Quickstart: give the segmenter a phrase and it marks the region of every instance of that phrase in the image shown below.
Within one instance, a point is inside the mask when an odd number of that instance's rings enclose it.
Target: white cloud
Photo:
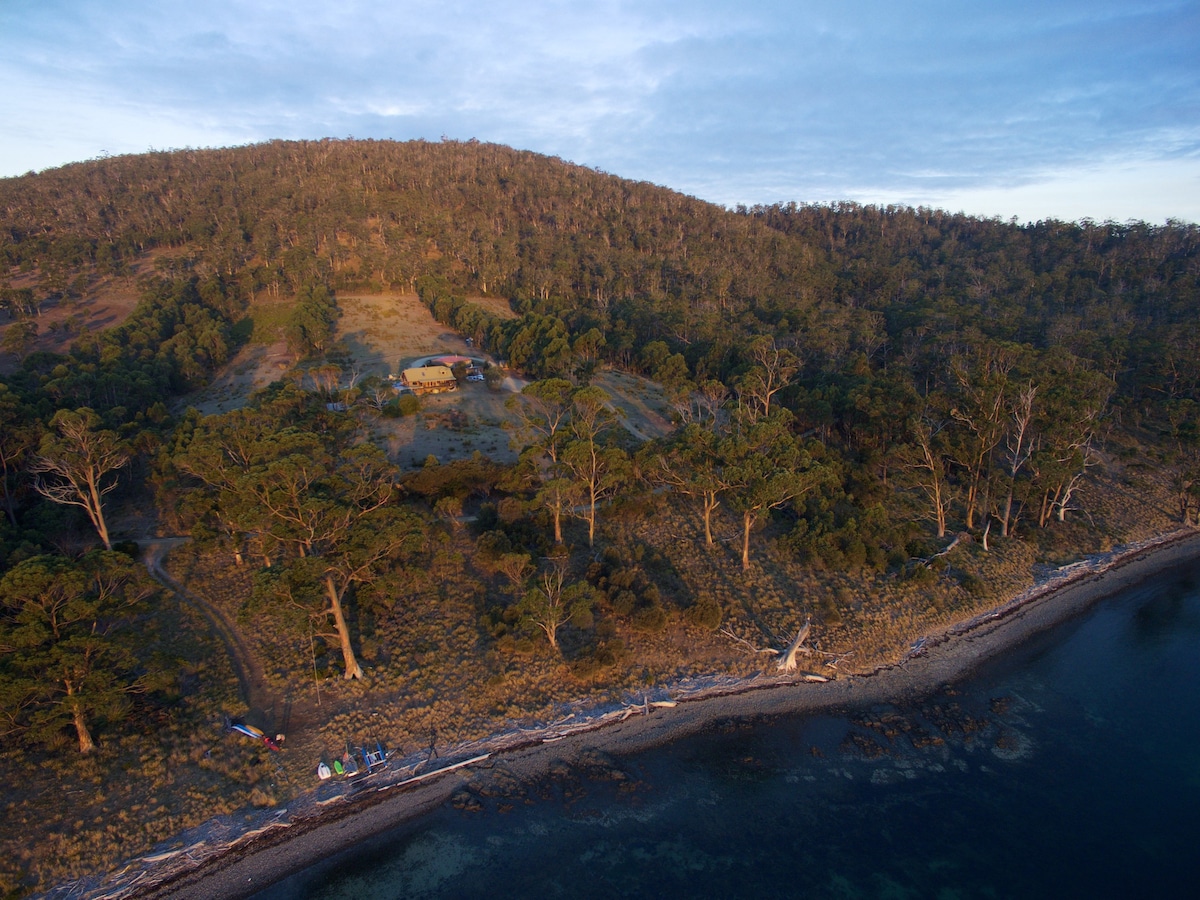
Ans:
[[[1070,221],[1085,218],[1123,222],[1134,218],[1160,225],[1169,218],[1200,223],[1200,158],[1175,160],[1149,160],[1132,163],[1114,161],[1080,170],[1051,171],[1028,183],[1012,187],[974,188],[927,197],[924,204],[983,216],[1016,217],[1022,222],[1054,218]]]
[[[1177,171],[1164,161],[1200,153],[1200,11],[1195,3],[1106,0],[964,4],[938,0],[898,4],[881,0],[780,0],[747,5],[738,0],[596,0],[422,0],[325,2],[130,0],[7,0],[0,8],[0,116],[8,125],[0,150],[0,175],[99,154],[186,145],[209,146],[280,137],[476,137],[552,154],[726,203],[798,199],[980,198],[1026,209],[1039,191],[1063,204],[1060,217],[1076,215],[1069,182],[1085,197],[1107,178],[1111,209],[1088,214],[1117,217],[1142,202],[1149,218],[1159,177],[1129,172]]]

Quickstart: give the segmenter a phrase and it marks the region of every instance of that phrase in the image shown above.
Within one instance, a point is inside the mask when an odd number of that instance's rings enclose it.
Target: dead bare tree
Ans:
[[[100,428],[101,420],[92,409],[82,408],[78,410],[60,410],[50,422],[51,432],[44,437],[38,454],[31,465],[31,471],[38,476],[50,476],[49,480],[38,477],[34,484],[39,493],[56,503],[83,508],[106,548],[111,550],[112,546],[103,509],[103,498],[117,487],[116,479],[107,477],[128,464],[131,458],[128,450],[114,432]]]
[[[1008,489],[1001,519],[1001,533],[1003,537],[1009,537],[1013,522],[1013,503],[1018,475],[1030,459],[1035,449],[1031,425],[1033,418],[1034,402],[1038,388],[1030,382],[1018,392],[1011,408],[1012,423],[1006,439],[1006,461],[1008,472]]]

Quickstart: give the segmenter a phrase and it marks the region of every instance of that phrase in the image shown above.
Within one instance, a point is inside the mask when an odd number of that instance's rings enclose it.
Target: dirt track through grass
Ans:
[[[143,559],[150,575],[162,585],[201,613],[209,623],[214,634],[219,637],[228,655],[238,683],[241,698],[250,711],[248,717],[254,723],[271,734],[285,723],[274,721],[279,701],[268,688],[262,667],[243,639],[240,631],[222,611],[188,590],[168,574],[162,565],[163,558],[172,547],[190,540],[190,538],[149,539],[143,543]]]

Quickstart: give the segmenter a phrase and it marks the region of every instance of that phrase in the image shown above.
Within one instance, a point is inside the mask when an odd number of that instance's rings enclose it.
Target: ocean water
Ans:
[[[560,766],[532,784],[500,776],[479,782],[430,815],[321,863],[258,895],[265,898],[538,898],[571,897],[1070,898],[1200,897],[1200,566],[1169,572],[1099,604],[1085,616],[1036,638],[959,683],[911,705],[849,709],[819,716],[724,722],[705,733],[636,756],[614,759],[597,754],[579,767]]]

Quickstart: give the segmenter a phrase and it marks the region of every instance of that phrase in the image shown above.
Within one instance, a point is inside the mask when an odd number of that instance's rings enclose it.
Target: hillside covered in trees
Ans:
[[[511,721],[545,719],[578,697],[599,703],[696,677],[749,675],[804,622],[812,620],[810,668],[827,676],[899,658],[924,630],[967,616],[1026,585],[1040,570],[1196,519],[1200,500],[1200,228],[1193,224],[998,222],[926,209],[789,205],[726,210],[668,190],[505,147],[473,143],[324,141],[106,158],[0,182],[0,766],[6,785],[39,771],[4,801],[15,842],[0,851],[0,887],[20,892],[111,865],[216,812],[279,803],[308,787],[317,757],[367,728],[395,747],[479,739]],[[338,333],[339,295],[415,293],[433,317],[497,360],[489,387],[506,371],[525,380],[507,400],[515,465],[469,452],[405,469],[379,438],[381,420],[422,415],[420,400],[358,373]],[[236,410],[202,416],[187,401],[271,325],[286,342],[292,368]],[[672,415],[670,434],[650,440],[625,427],[597,376],[616,370],[660,385]],[[286,724],[255,705],[271,698],[296,710],[284,759],[221,742],[222,717],[257,714],[271,730]],[[84,312],[115,283],[139,298],[122,320],[89,328]],[[55,810],[49,784],[86,795],[86,815]],[[15,845],[16,835],[70,819],[51,840]],[[158,567],[162,536],[190,536]]]

